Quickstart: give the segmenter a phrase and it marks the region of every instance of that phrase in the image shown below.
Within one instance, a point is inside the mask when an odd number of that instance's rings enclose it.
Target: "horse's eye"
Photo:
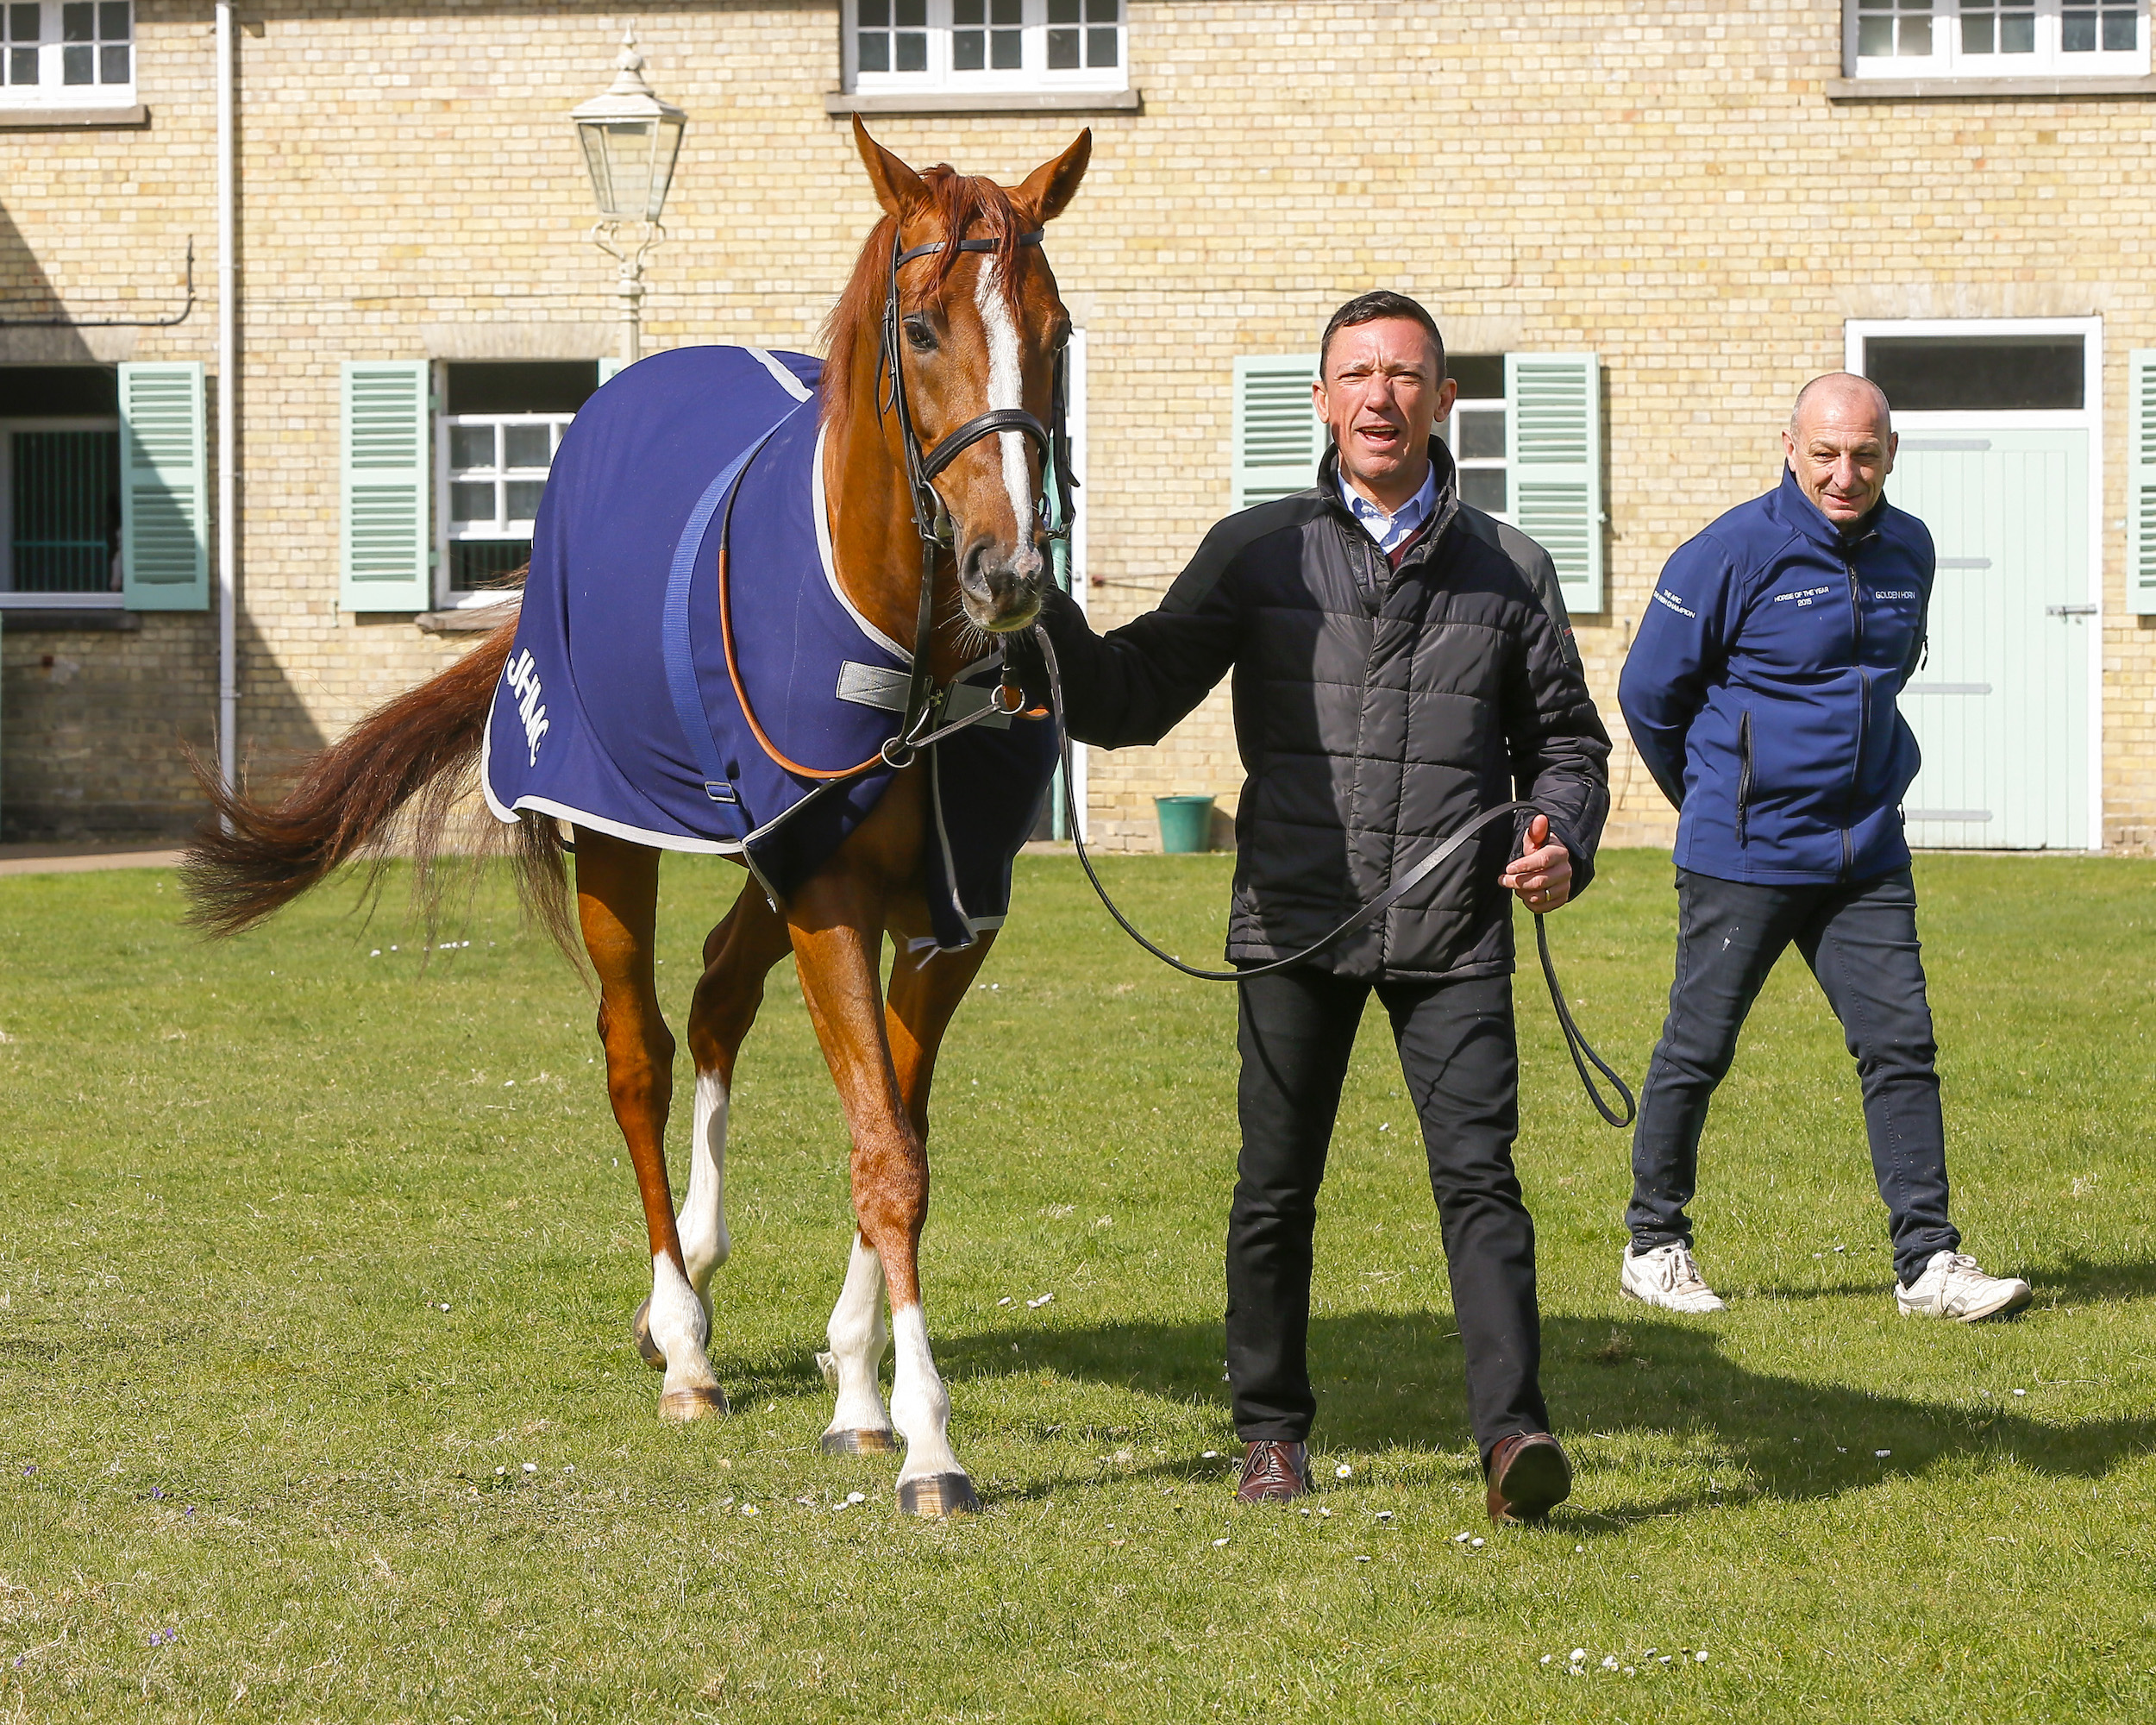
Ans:
[[[933,352],[937,345],[936,336],[927,318],[919,315],[906,318],[904,326],[908,343],[918,353]]]

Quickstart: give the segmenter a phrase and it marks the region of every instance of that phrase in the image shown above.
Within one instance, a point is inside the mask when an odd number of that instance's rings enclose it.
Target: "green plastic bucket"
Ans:
[[[1210,850],[1210,831],[1214,800],[1213,796],[1184,794],[1155,798],[1161,831],[1163,851],[1169,854],[1202,853]]]

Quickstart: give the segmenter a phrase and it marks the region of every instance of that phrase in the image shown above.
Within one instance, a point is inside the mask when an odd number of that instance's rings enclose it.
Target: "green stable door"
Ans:
[[[1922,750],[1922,767],[1904,802],[1909,843],[1921,848],[2084,849],[2090,844],[2091,632],[2099,628],[2089,535],[2089,435],[2084,430],[1971,430],[1966,433],[1929,429],[1904,434],[1888,493],[1892,503],[1925,521],[1937,545],[1937,575],[1929,609],[1929,652],[1900,701]]]

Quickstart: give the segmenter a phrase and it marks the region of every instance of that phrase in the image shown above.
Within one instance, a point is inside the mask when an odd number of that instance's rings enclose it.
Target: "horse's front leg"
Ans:
[[[654,980],[658,852],[580,826],[578,831],[576,886],[581,932],[600,985],[599,1029],[605,1055],[610,1101],[630,1152],[646,1218],[653,1270],[653,1291],[646,1305],[649,1339],[663,1360],[666,1378],[659,1406],[660,1418],[681,1421],[727,1412],[727,1403],[705,1356],[709,1322],[687,1276],[674,1219],[664,1157],[664,1133],[670,1106],[674,1041],[661,1014]]]
[[[874,1299],[874,1280],[865,1258],[872,1252],[887,1290],[896,1358],[890,1414],[907,1447],[897,1488],[901,1509],[930,1516],[979,1507],[971,1483],[952,1452],[948,1437],[949,1399],[933,1362],[921,1301],[917,1250],[928,1202],[929,1177],[924,1141],[900,1084],[889,1038],[879,973],[887,894],[881,879],[840,865],[828,869],[792,898],[787,913],[803,992],[845,1109],[852,1138],[852,1188],[859,1239],[830,1333],[841,1388],[841,1419],[870,1418],[874,1361],[882,1350],[861,1308]],[[865,1355],[866,1374],[849,1373]]]

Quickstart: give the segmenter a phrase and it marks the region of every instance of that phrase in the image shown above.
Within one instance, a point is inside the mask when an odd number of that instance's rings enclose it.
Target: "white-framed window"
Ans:
[[[1123,90],[1128,85],[1126,0],[844,0],[842,8],[845,80],[849,90],[863,93],[932,91]]]
[[[1503,355],[1447,354],[1447,371],[1459,386],[1452,416],[1435,428],[1454,457],[1462,502],[1509,521],[1514,505],[1507,450],[1508,408]]]
[[[528,562],[540,499],[563,433],[598,382],[595,362],[453,362],[443,366],[436,392],[443,407],[436,424],[436,520],[439,524],[436,600],[444,609],[492,603],[501,598],[504,579]]]
[[[1845,60],[1855,78],[1977,78],[2146,75],[2150,65],[2149,0],[1845,0]]]
[[[8,0],[0,5],[0,106],[85,107],[132,104],[136,101],[133,0]]]

